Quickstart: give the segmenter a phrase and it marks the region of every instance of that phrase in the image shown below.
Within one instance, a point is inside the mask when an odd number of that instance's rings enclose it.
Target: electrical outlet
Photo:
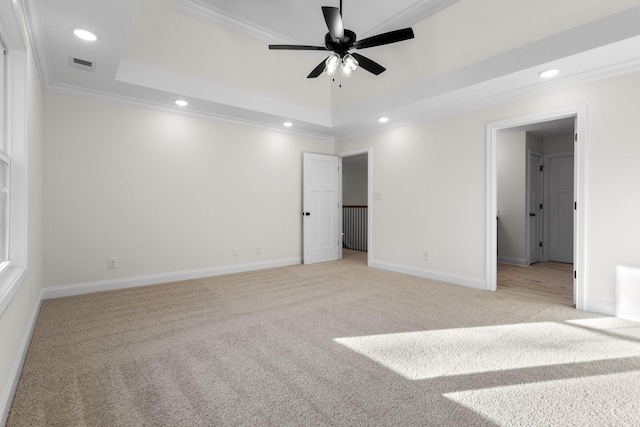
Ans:
[[[238,256],[238,248],[233,248],[233,256]]]
[[[111,257],[113,258],[108,258],[108,264],[107,262],[108,268],[109,269],[116,269],[117,267],[117,258]]]
[[[429,261],[430,259],[430,253],[427,251],[423,251],[423,260],[425,261]]]
[[[261,246],[257,245],[259,246],[256,246],[256,254],[262,254],[262,250]]]

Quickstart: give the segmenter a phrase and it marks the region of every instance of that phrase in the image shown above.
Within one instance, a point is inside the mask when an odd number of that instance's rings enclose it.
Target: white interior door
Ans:
[[[342,196],[341,165],[342,161],[341,157],[309,153],[303,153],[303,263],[307,264],[337,260],[341,258],[342,236],[342,225],[341,204]]]
[[[547,193],[548,201],[547,239],[545,240],[546,258],[550,261],[573,263],[574,219],[574,158],[573,154],[549,156],[545,163],[546,174],[548,189]]]
[[[530,150],[528,164],[528,192],[527,190],[528,204],[528,263],[533,264],[541,261],[542,223],[542,212],[541,208],[542,200],[542,155],[531,151]]]

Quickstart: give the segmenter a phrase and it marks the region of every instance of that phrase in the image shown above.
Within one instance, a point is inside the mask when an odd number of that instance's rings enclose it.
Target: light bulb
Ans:
[[[331,76],[333,76],[334,75],[339,65],[340,61],[340,57],[337,53],[333,53],[325,62],[326,66],[324,72]]]
[[[97,35],[89,31],[83,29],[77,28],[73,30],[74,35],[79,38],[86,41],[94,41],[98,39]]]
[[[543,78],[551,78],[556,76],[559,74],[559,70],[557,69],[548,69],[550,70],[546,70],[539,73],[539,76]]]
[[[347,53],[342,60],[342,71],[346,78],[347,77],[351,76],[358,66],[359,65],[357,61],[352,55],[348,54]]]

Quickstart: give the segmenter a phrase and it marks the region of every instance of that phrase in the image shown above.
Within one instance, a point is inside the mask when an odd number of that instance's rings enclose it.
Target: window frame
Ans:
[[[2,136],[6,155],[9,161],[8,184],[9,188],[8,229],[8,260],[4,263],[0,272],[0,318],[4,313],[27,276],[27,113],[28,50],[27,39],[24,30],[20,2],[10,1],[11,2],[0,1],[0,41],[3,46],[2,50],[4,70],[2,83],[3,87],[2,101],[4,105],[1,122]]]

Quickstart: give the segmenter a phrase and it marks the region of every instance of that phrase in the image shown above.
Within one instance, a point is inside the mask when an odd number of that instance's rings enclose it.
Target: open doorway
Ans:
[[[573,258],[557,261],[567,270],[562,272],[572,283],[568,287],[572,292],[576,308],[582,310],[586,309],[586,295],[584,289],[584,207],[586,107],[578,106],[560,110],[488,123],[487,131],[487,290],[498,290],[497,280],[498,260],[503,264],[519,268],[518,277],[553,259],[552,245],[554,237],[559,247],[570,242],[568,251]],[[499,136],[522,132],[520,137],[521,144],[517,162],[521,167],[512,169],[519,174],[518,186],[525,189],[516,196],[519,207],[515,208],[519,214],[516,225],[510,225],[518,229],[517,238],[509,234],[507,223],[510,209],[497,200],[505,195],[499,196],[498,186]],[[549,168],[561,161],[559,177],[569,177],[572,181],[563,188],[570,187],[572,191],[558,191],[554,199],[563,198],[563,210],[556,212],[558,221],[565,221],[562,227],[554,228],[551,216],[553,197],[549,188],[551,180]],[[536,174],[531,170],[537,166],[545,172],[541,176],[541,184],[529,186]],[[532,192],[532,188],[538,188],[540,204]],[[538,226],[534,225],[533,218],[540,222]],[[556,126],[565,130],[557,133]],[[529,133],[529,146],[527,146],[527,133]],[[538,247],[534,244],[539,237]],[[567,147],[573,147],[572,154]],[[571,225],[565,226],[569,219]]]
[[[371,175],[370,158],[371,149],[359,152],[342,153],[342,179],[343,239],[343,257],[358,258],[368,265],[370,260],[371,238],[370,220],[371,216],[370,201]]]
[[[500,130],[497,135],[497,263],[497,289],[508,293],[570,306],[574,306],[573,283],[573,253],[574,149],[575,121],[573,117],[560,119]]]

